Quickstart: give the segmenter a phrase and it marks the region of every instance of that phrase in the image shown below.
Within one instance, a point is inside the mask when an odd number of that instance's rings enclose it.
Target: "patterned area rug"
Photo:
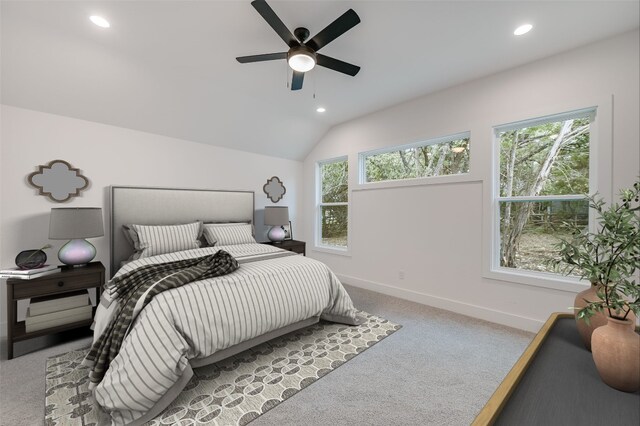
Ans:
[[[160,415],[147,424],[151,426],[172,425],[245,425],[402,327],[377,316],[360,312],[368,320],[359,326],[349,326],[321,321],[317,324],[280,337],[215,364],[194,369],[194,376],[176,400]],[[109,418],[95,404],[88,389],[88,369],[80,365],[88,349],[83,349],[48,358],[46,368],[45,425],[93,426]]]

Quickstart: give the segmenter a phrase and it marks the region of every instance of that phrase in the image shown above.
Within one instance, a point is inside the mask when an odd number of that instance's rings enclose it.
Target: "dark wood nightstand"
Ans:
[[[65,268],[61,272],[29,280],[13,279],[7,279],[6,283],[7,289],[7,335],[8,359],[12,359],[14,342],[20,341],[76,328],[90,326],[93,320],[91,319],[26,333],[24,321],[17,322],[17,304],[18,300],[62,294],[86,289],[97,288],[97,296],[98,304],[105,278],[105,269],[101,262],[92,262],[85,267]],[[92,313],[95,314],[95,306]]]
[[[306,255],[306,244],[304,241],[292,240],[286,240],[277,243],[275,242],[263,242],[262,244],[272,245],[273,246],[286,250],[302,254],[302,255]]]

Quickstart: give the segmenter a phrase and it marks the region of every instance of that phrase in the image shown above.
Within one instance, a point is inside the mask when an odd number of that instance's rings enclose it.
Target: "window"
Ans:
[[[464,133],[430,140],[417,143],[363,153],[360,154],[360,160],[361,174],[360,183],[364,183],[410,179],[436,176],[460,174],[469,172],[469,133]]]
[[[587,227],[589,223],[589,205],[586,196],[590,192],[590,129],[596,109],[583,110],[502,126],[495,129],[495,138],[499,156],[497,170],[500,175],[495,178],[494,221],[493,264],[501,268],[538,273],[550,273],[555,271],[546,262],[557,254],[556,244],[564,237],[570,237],[567,223]],[[581,271],[573,271],[577,276]]]
[[[346,249],[348,244],[348,161],[345,157],[318,163],[318,218],[317,245],[331,248]]]

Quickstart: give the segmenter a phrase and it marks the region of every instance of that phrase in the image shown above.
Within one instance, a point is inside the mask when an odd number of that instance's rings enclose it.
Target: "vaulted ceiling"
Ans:
[[[334,125],[397,103],[637,28],[639,24],[639,1],[268,1],[290,30],[304,25],[313,35],[351,7],[363,22],[324,48],[322,53],[363,67],[355,78],[317,67],[306,75],[303,91],[291,92],[286,85],[291,74],[284,61],[238,64],[236,56],[285,51],[287,47],[250,4],[249,0],[219,1],[1,1],[2,103],[193,141],[293,159],[303,159],[326,131]],[[89,22],[89,15],[102,15],[112,23],[110,29],[102,29]],[[535,27],[529,34],[519,37],[512,35],[516,26],[529,21]],[[326,113],[315,112],[318,106],[325,106]]]

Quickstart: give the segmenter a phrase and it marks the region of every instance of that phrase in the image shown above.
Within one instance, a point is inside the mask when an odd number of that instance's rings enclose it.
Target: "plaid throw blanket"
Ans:
[[[140,267],[112,280],[110,284],[114,289],[120,302],[118,310],[107,328],[93,345],[83,363],[93,368],[90,374],[91,387],[101,382],[110,364],[118,354],[121,346],[138,312],[149,303],[154,296],[164,291],[176,288],[195,281],[228,274],[238,269],[239,265],[235,258],[225,251],[220,250],[214,254],[192,259],[182,260]]]

